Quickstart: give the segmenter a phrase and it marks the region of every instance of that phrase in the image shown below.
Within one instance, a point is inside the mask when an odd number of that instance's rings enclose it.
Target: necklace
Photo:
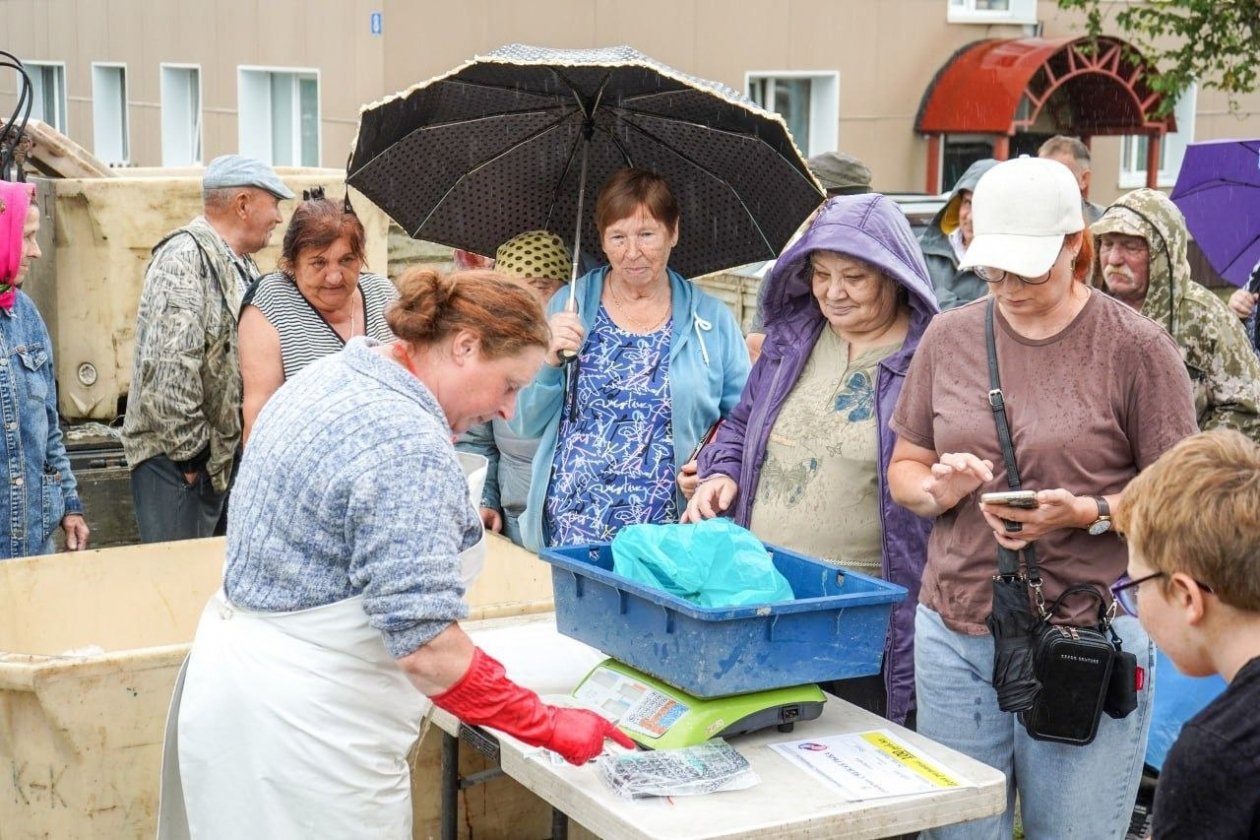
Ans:
[[[614,283],[610,280],[608,286],[610,299],[620,315],[637,333],[650,334],[660,328],[668,319],[670,315],[669,300],[666,296],[664,311],[658,316],[654,315],[645,321],[638,318],[630,312],[629,304],[617,293]],[[652,300],[650,304],[654,307],[658,305],[657,300]]]

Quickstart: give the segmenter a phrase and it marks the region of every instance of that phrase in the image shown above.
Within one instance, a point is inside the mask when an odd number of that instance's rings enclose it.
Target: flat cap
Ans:
[[[236,187],[254,187],[270,193],[279,199],[294,199],[294,194],[280,179],[272,168],[259,160],[238,155],[225,155],[214,158],[206,168],[203,178],[203,190]]]
[[[812,157],[807,161],[809,168],[830,195],[851,195],[871,192],[871,171],[862,161],[851,155],[834,151],[820,154]]]

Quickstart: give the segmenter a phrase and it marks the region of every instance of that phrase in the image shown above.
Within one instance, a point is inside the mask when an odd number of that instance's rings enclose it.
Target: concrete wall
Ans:
[[[92,148],[91,62],[126,62],[128,74],[133,165],[160,164],[160,63],[200,64],[202,71],[206,158],[238,149],[238,66],[309,68],[320,77],[322,165],[344,167],[361,105],[452,69],[474,55],[513,41],[568,48],[629,44],[663,62],[743,91],[748,71],[833,71],[839,74],[839,146],[869,162],[878,188],[890,191],[922,190],[926,173],[926,141],[913,133],[913,121],[922,95],[940,66],[960,47],[976,39],[1030,35],[1031,27],[946,23],[947,0],[771,0],[737,4],[724,0],[640,0],[632,5],[611,0],[444,0],[161,0],[0,0],[5,22],[0,46],[25,58],[65,61],[69,96],[69,134]],[[1194,139],[1260,135],[1260,94],[1243,98],[1237,115],[1230,113],[1222,96],[1200,90]],[[1105,202],[1119,194],[1119,138],[1096,139],[1094,199]],[[1059,11],[1053,0],[1038,0],[1038,13],[1047,38],[1080,34],[1083,18]],[[0,77],[0,107],[12,103],[12,74]],[[382,34],[370,33],[370,15],[382,13]]]

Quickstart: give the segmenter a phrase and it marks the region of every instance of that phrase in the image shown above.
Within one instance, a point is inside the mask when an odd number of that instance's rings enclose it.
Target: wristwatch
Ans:
[[[1104,496],[1095,496],[1091,498],[1095,500],[1098,510],[1098,518],[1092,523],[1087,528],[1089,534],[1095,536],[1101,535],[1111,531],[1112,527],[1109,505]]]

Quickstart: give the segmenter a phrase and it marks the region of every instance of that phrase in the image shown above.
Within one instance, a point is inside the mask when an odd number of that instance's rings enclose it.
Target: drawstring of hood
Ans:
[[[704,332],[712,331],[712,323],[702,318],[698,313],[693,310],[693,325],[696,329],[696,333],[700,348],[702,357],[706,367],[710,367],[710,358],[704,338]]]

